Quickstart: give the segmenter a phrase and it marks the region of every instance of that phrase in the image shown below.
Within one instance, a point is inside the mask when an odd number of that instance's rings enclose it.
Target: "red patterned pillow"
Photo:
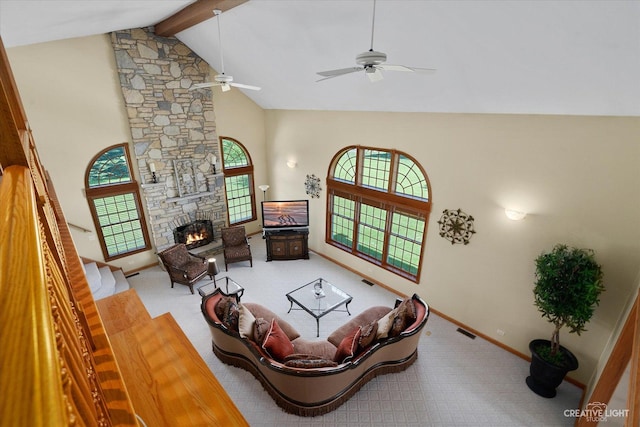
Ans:
[[[262,347],[274,360],[282,361],[287,356],[295,352],[293,345],[287,336],[279,326],[275,318],[274,318],[271,323],[270,327],[265,337]]]
[[[360,327],[357,327],[343,339],[337,349],[333,360],[337,363],[345,363],[349,361],[356,355],[358,348],[358,344],[361,332]]]

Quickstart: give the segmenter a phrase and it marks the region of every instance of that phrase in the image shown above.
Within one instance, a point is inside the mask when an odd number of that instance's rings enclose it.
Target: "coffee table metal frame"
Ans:
[[[236,282],[227,276],[225,276],[220,279],[220,286],[218,286],[218,282],[215,279],[203,285],[198,288],[198,293],[203,297],[204,297],[212,293],[216,288],[220,287],[220,291],[223,295],[228,296],[236,295],[239,302],[244,292],[244,288]]]
[[[292,310],[304,310],[316,319],[317,327],[317,335],[319,338],[319,322],[320,318],[333,311],[347,312],[350,316],[351,314],[348,309],[348,305],[353,300],[351,296],[324,279],[318,278],[286,294],[287,298],[291,304],[288,313]],[[342,304],[346,305],[344,310],[337,310]],[[294,303],[301,308],[293,308]]]

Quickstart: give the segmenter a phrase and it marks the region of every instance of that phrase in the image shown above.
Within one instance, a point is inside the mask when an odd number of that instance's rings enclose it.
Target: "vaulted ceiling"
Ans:
[[[465,1],[377,0],[373,49],[387,53],[388,63],[437,69],[433,75],[387,71],[382,81],[371,83],[362,71],[318,82],[318,71],[356,66],[355,56],[370,49],[373,1],[357,0],[201,0],[196,3],[223,9],[221,23],[225,72],[238,82],[262,87],[261,91],[244,92],[264,109],[354,110],[361,111],[552,114],[640,116],[640,1]],[[155,25],[173,16],[195,2],[175,0],[106,1],[0,0],[0,34],[7,48],[68,38],[107,33],[114,30]],[[218,29],[215,19],[208,19],[179,32],[175,35],[217,70],[221,70]]]

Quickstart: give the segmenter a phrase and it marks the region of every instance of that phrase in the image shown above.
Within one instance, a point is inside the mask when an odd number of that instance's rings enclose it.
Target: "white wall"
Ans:
[[[570,376],[587,383],[617,321],[623,304],[635,288],[634,283],[640,264],[640,191],[640,176],[637,172],[640,161],[640,118],[495,115],[355,113],[299,111],[267,111],[267,142],[271,155],[269,164],[274,199],[306,198],[303,184],[306,174],[314,173],[323,180],[322,198],[312,200],[310,247],[406,294],[417,292],[436,309],[527,355],[530,339],[551,337],[552,328],[540,316],[534,307],[532,289],[535,257],[558,242],[595,249],[597,260],[603,265],[607,289],[587,331],[579,337],[566,331],[561,332],[561,342],[575,353],[582,366]],[[324,182],[331,157],[342,148],[352,144],[399,149],[413,156],[425,169],[431,182],[433,207],[429,223],[421,278],[417,285],[345,253],[325,243],[326,186]],[[438,221],[443,210],[459,208],[474,216],[476,232],[468,245],[452,245],[438,235]],[[529,212],[528,218],[519,222],[509,221],[504,214],[505,207]],[[285,166],[288,156],[297,159],[298,167],[292,170]],[[506,332],[503,337],[496,333],[498,328]]]
[[[43,165],[49,171],[68,222],[94,231],[88,234],[71,227],[71,232],[78,251],[82,256],[100,261],[104,260],[96,235],[84,191],[85,172],[92,158],[100,151],[111,145],[131,142],[129,125],[116,70],[114,53],[108,35],[99,35],[38,44],[9,49],[7,53]],[[128,271],[157,261],[152,250],[110,262]],[[138,176],[134,153],[130,150],[136,176]]]

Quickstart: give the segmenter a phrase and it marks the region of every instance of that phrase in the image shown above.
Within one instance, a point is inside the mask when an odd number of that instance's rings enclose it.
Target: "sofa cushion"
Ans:
[[[229,304],[228,309],[225,314],[223,318],[223,323],[227,325],[230,330],[237,332],[239,329],[239,309],[238,305],[234,301],[234,303]]]
[[[339,365],[335,362],[330,360],[322,359],[296,359],[285,362],[285,366],[290,367],[306,369],[318,368],[327,367],[336,367]]]
[[[238,330],[241,338],[246,338],[254,340],[254,327],[256,319],[255,318],[248,308],[241,304],[240,303],[239,309],[239,313]]]
[[[358,350],[358,344],[360,336],[360,327],[356,327],[352,332],[345,337],[343,339],[339,346],[338,346],[335,354],[333,360],[338,363],[345,363],[351,360],[356,354]]]
[[[412,299],[410,298],[406,298],[393,310],[389,314],[378,321],[378,325],[377,338],[379,339],[398,336],[409,325],[416,319],[416,309]]]
[[[270,327],[263,342],[262,347],[270,356],[272,358],[278,361],[282,361],[287,356],[295,352],[293,345],[285,333],[280,327],[276,318],[271,321]]]
[[[270,326],[270,322],[263,318],[257,317],[254,323],[254,330],[253,334],[255,342],[261,346],[268,331]]]
[[[247,302],[243,303],[252,313],[256,319],[259,318],[263,318],[269,322],[273,319],[276,318],[280,327],[286,334],[288,338],[292,341],[299,337],[300,335],[289,323],[278,317],[275,313],[260,304]]]
[[[358,344],[360,349],[364,349],[372,345],[376,338],[378,323],[377,321],[373,321],[365,325],[361,326],[360,329],[361,332]]]
[[[383,306],[374,306],[364,311],[342,326],[330,334],[327,340],[337,347],[342,341],[346,335],[352,332],[354,328],[368,324],[372,321],[376,321],[391,311],[391,308]]]
[[[388,337],[392,326],[397,313],[397,308],[396,308],[378,320],[378,324],[376,336],[376,339],[383,339]]]
[[[232,297],[226,296],[222,296],[218,301],[215,306],[215,313],[218,318],[222,321],[229,308],[230,304],[236,303],[236,299]]]
[[[221,322],[231,330],[236,332],[238,331],[239,313],[239,308],[235,298],[231,297],[222,297],[216,304],[214,310],[216,315]]]
[[[413,300],[410,298],[406,298],[398,305],[397,310],[396,316],[393,320],[391,328],[389,332],[389,336],[392,337],[398,336],[403,331],[416,319],[416,309]]]
[[[336,352],[336,346],[325,340],[310,340],[300,337],[292,341],[294,347],[295,353],[304,354],[310,354],[319,356],[319,358],[332,360]]]

